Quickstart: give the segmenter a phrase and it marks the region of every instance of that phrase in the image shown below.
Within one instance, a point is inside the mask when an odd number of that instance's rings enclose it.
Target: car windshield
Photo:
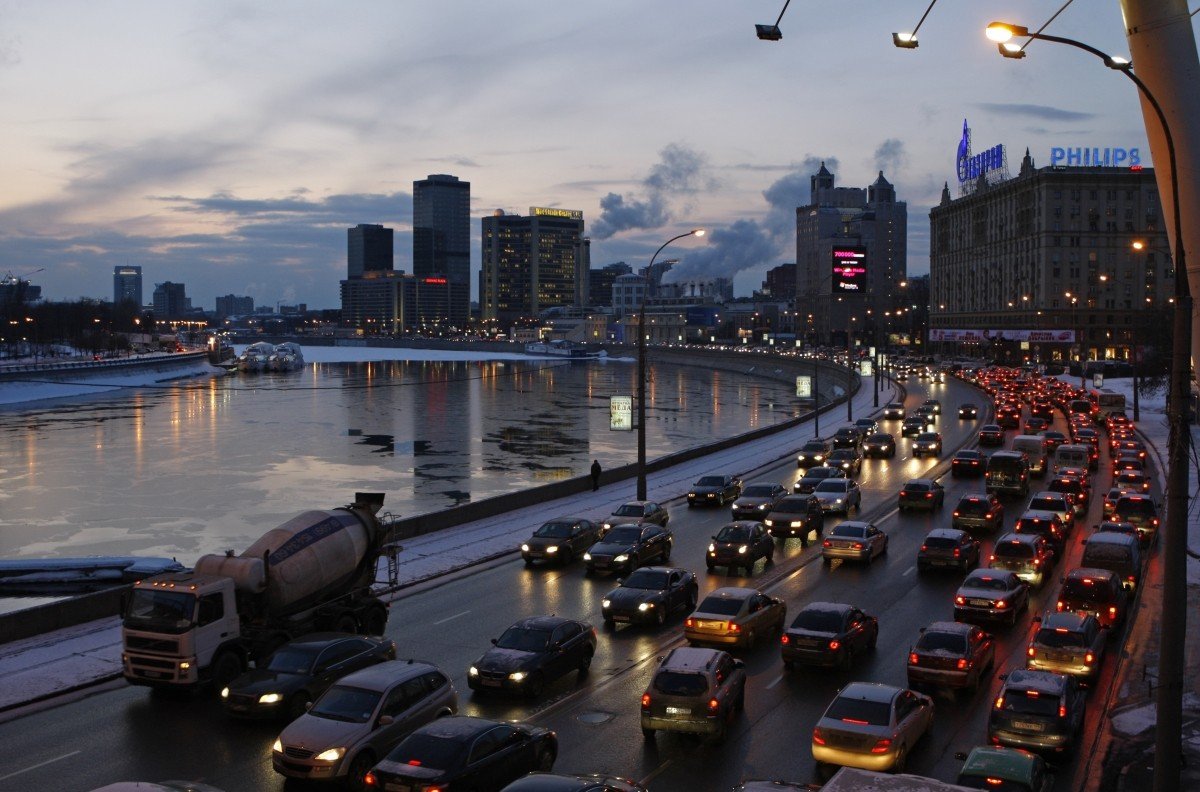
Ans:
[[[1142,516],[1154,516],[1156,512],[1153,502],[1148,499],[1140,499],[1124,499],[1118,502],[1116,509],[1116,513],[1122,517],[1135,515]]]
[[[841,437],[853,437],[858,435],[857,429],[849,427],[843,427],[837,431],[836,436]]]
[[[1040,497],[1031,499],[1028,508],[1033,510],[1057,512],[1066,510],[1066,506],[1061,498]]]
[[[380,692],[339,685],[335,685],[319,698],[309,710],[308,714],[321,718],[344,722],[361,723],[367,722],[371,718],[382,695]]]
[[[741,611],[743,603],[741,599],[727,597],[711,596],[705,599],[696,610],[708,614],[723,615],[736,615]]]
[[[986,514],[990,509],[990,503],[984,500],[972,499],[961,500],[956,508],[960,514]]]
[[[924,432],[919,434],[917,438],[918,441],[934,441],[938,439],[938,435],[935,433],[928,432]]]
[[[653,686],[656,691],[665,695],[688,696],[697,696],[706,692],[709,688],[707,678],[702,674],[662,670],[654,677]]]
[[[638,504],[624,504],[617,509],[613,514],[616,516],[634,516],[639,517],[643,516],[643,507]]]
[[[1000,709],[1010,712],[1046,716],[1057,716],[1060,701],[1058,696],[1051,695],[1037,691],[1004,691],[1000,703]]]
[[[815,493],[839,493],[844,494],[848,488],[848,481],[841,479],[827,479],[818,484],[815,489]]]
[[[758,498],[770,498],[774,493],[774,489],[773,485],[751,485],[744,489],[743,494],[745,497]]]
[[[954,633],[935,631],[926,631],[917,642],[916,649],[920,651],[931,652],[945,651],[960,655],[966,654],[966,636],[962,633]]]
[[[801,450],[807,452],[821,452],[825,451],[825,444],[818,441],[810,441],[803,446]]]
[[[853,459],[856,455],[855,449],[837,449],[830,454],[830,460],[836,460]]]
[[[283,647],[276,651],[270,658],[266,670],[278,673],[297,674],[306,674],[310,672],[313,663],[317,655],[316,651],[309,651],[291,647]]]
[[[635,526],[621,526],[613,529],[605,536],[603,542],[611,544],[631,544],[639,541],[642,533],[642,529]]]
[[[866,534],[866,527],[862,525],[850,524],[843,523],[834,527],[830,535],[834,537],[862,539]]]
[[[1086,646],[1083,634],[1062,628],[1058,629],[1043,627],[1036,634],[1034,641],[1038,644],[1052,649],[1073,648],[1081,648]]]
[[[784,500],[775,506],[775,512],[788,513],[804,513],[808,511],[810,502],[806,499],[798,500]]]
[[[847,722],[879,726],[890,725],[890,702],[865,701],[860,699],[839,696],[831,704],[824,717]]]
[[[668,573],[643,569],[631,574],[621,585],[626,588],[643,589],[661,591],[667,588]]]
[[[724,485],[724,479],[719,476],[703,476],[696,483],[696,487],[720,487]]]
[[[891,435],[883,433],[878,434],[874,434],[869,437],[869,441],[873,443],[884,443],[892,440]]]
[[[464,744],[458,739],[435,736],[418,732],[407,737],[386,756],[387,760],[399,764],[439,770],[447,770],[456,767],[468,753]]]
[[[829,478],[836,474],[833,468],[813,468],[802,478],[813,480],[819,480]]]
[[[969,461],[981,459],[983,456],[981,453],[972,451],[961,451],[956,453],[954,458],[957,460],[965,460]]]
[[[971,588],[998,591],[1007,591],[1009,587],[1008,582],[1005,578],[980,575],[968,577],[963,584],[963,588]]]
[[[1077,600],[1094,603],[1107,603],[1111,598],[1108,587],[1086,578],[1069,578],[1063,583],[1059,598]]]
[[[554,539],[568,538],[571,536],[572,524],[564,522],[549,522],[541,526],[533,536],[540,538],[556,538]]]
[[[716,541],[723,542],[739,542],[748,540],[751,536],[751,531],[747,526],[727,525],[720,530],[716,536]]]
[[[1032,546],[1022,542],[1016,541],[998,542],[994,549],[994,554],[997,558],[1020,559],[1027,559],[1032,557],[1034,553]]]
[[[843,617],[840,611],[816,609],[807,609],[800,612],[796,617],[791,626],[794,629],[800,629],[815,632],[835,634],[840,633],[842,629]]]
[[[517,627],[509,627],[497,641],[496,646],[503,649],[510,649],[529,652],[538,652],[543,651],[548,647],[550,639],[550,631]]]

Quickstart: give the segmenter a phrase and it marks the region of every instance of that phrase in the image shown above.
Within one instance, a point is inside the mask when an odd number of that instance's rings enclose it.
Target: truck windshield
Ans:
[[[132,595],[125,619],[125,625],[134,629],[147,629],[171,632],[183,632],[191,627],[195,610],[195,597],[188,593],[158,590],[136,589]]]

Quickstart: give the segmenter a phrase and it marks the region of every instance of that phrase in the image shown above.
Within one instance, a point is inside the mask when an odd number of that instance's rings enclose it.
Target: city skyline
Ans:
[[[752,25],[775,20],[780,1],[734,7],[714,2],[658,4],[580,2],[565,17],[528,2],[483,8],[468,4],[392,8],[379,2],[352,16],[330,3],[308,3],[284,13],[233,3],[97,8],[87,5],[7,8],[0,43],[0,76],[10,97],[0,134],[7,151],[0,211],[0,269],[19,276],[45,266],[34,279],[47,299],[108,298],[114,266],[142,266],[147,282],[183,282],[197,305],[210,306],[219,294],[246,294],[259,304],[298,303],[333,308],[345,267],[345,229],[363,223],[395,228],[395,267],[412,273],[412,182],[446,172],[471,183],[471,282],[480,268],[480,219],[498,209],[520,214],[533,205],[583,210],[595,268],[620,260],[641,266],[662,241],[688,227],[704,226],[711,234],[671,251],[683,261],[673,278],[717,273],[734,277],[737,294],[748,294],[772,267],[794,258],[795,207],[807,204],[808,178],[825,159],[841,185],[869,185],[881,169],[909,208],[909,272],[928,272],[928,214],[947,180],[955,191],[954,156],[964,116],[974,130],[976,153],[1004,143],[1012,171],[1027,145],[1039,167],[1049,164],[1051,147],[1139,148],[1150,165],[1140,110],[1132,87],[1077,53],[1035,43],[1024,62],[1003,61],[982,33],[993,16],[1037,27],[1053,10],[1034,2],[1015,2],[1003,9],[941,3],[921,28],[919,50],[892,48],[890,32],[911,29],[928,3],[877,3],[864,15],[838,8],[796,6],[782,19],[783,41],[758,41]],[[1117,2],[1070,6],[1049,29],[1115,53],[1128,53]],[[79,22],[68,31],[56,22],[65,12]]]

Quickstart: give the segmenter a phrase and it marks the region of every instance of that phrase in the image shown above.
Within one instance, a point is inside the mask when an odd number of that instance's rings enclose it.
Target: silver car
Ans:
[[[356,788],[361,788],[364,776],[384,756],[414,730],[438,717],[457,712],[457,693],[449,677],[431,664],[411,661],[389,661],[345,676],[318,698],[307,712],[285,728],[272,747],[272,764],[276,772],[287,777],[316,780],[347,780]]]
[[[888,535],[869,522],[844,521],[828,532],[822,544],[822,557],[827,564],[834,559],[840,559],[870,562],[877,556],[886,553],[888,544]]]
[[[824,512],[841,512],[848,515],[851,509],[861,509],[861,492],[856,482],[850,479],[842,479],[827,479],[822,481],[814,488],[813,493],[817,498]]]
[[[852,682],[840,690],[812,732],[812,754],[818,765],[839,765],[879,772],[904,770],[907,757],[932,724],[934,706],[931,697],[909,690],[876,683]]]

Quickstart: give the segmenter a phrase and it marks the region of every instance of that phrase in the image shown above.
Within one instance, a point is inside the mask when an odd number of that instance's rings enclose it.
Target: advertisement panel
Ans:
[[[865,294],[867,290],[866,248],[862,246],[842,245],[835,245],[832,249],[832,293],[837,294]]]
[[[812,377],[802,375],[796,377],[796,397],[801,398],[812,398]]]
[[[610,430],[623,431],[629,431],[633,430],[632,409],[632,396],[610,396]]]
[[[1059,329],[1040,330],[1020,329],[952,329],[930,328],[929,333],[929,341],[969,341],[980,342],[1003,341],[1017,341],[1039,343],[1075,343],[1075,331]]]

